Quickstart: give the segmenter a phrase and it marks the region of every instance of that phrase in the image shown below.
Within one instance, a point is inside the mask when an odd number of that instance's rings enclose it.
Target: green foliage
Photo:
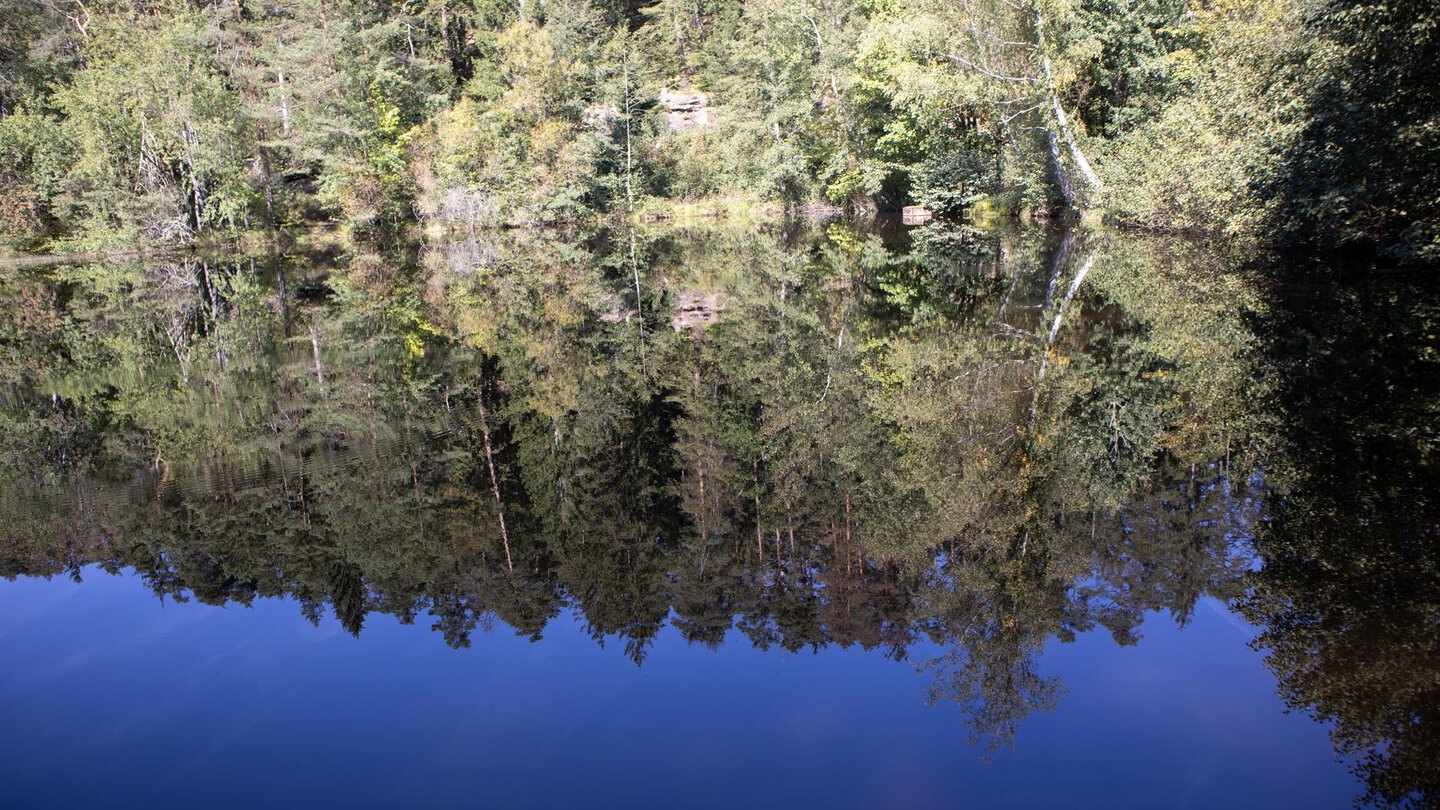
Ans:
[[[1068,36],[1085,43],[1091,50],[1098,44],[1099,52],[1081,66],[1074,91],[1079,116],[1091,133],[1112,139],[1157,117],[1181,90],[1186,77],[1180,68],[1201,41],[1200,29],[1185,22],[1189,4],[1172,0],[1141,0],[1137,2],[1118,2],[1114,0],[1087,0],[1079,8]]]
[[[720,200],[779,210],[828,201],[858,212],[920,204],[947,218],[976,210],[1043,215],[1097,208],[1125,225],[1161,230],[1224,232],[1316,248],[1347,246],[1418,263],[1438,256],[1436,102],[1428,71],[1438,58],[1433,8],[1421,0],[1228,0],[1193,8],[1175,0],[1026,1],[666,0],[650,4],[557,0],[519,7],[490,0],[408,0],[158,3],[141,15],[124,2],[85,7],[4,0],[7,25],[0,37],[0,224],[6,241],[32,248],[168,241],[318,220],[344,220],[359,234],[397,231],[416,219],[438,227],[573,223]],[[699,92],[699,111],[666,110],[664,92]]]
[[[1277,200],[1266,225],[1284,232],[1286,238],[1314,248],[1357,247],[1387,253],[1390,260],[1432,264],[1440,261],[1440,88],[1434,78],[1435,65],[1440,61],[1440,8],[1423,0],[1333,0],[1303,7],[1302,47],[1296,57],[1303,60],[1303,77],[1295,77],[1305,106],[1303,120],[1295,138],[1280,149],[1281,170],[1260,189],[1265,198]]]
[[[978,201],[994,193],[1000,185],[1001,160],[997,153],[1000,147],[987,135],[976,133],[966,137],[947,137],[937,133],[927,140],[925,149],[918,151],[924,156],[910,168],[912,196],[916,203],[924,206],[941,215],[958,215]]]
[[[1199,13],[1187,24],[1192,47],[1175,50],[1165,57],[1171,82],[1182,88],[1150,122],[1121,134],[1104,153],[1103,164],[1112,180],[1111,204],[1114,215],[1123,222],[1165,230],[1255,233],[1267,201],[1256,193],[1257,186],[1275,172],[1276,152],[1297,129],[1302,101],[1287,56],[1296,35],[1291,15],[1284,2],[1266,2],[1221,4]]]

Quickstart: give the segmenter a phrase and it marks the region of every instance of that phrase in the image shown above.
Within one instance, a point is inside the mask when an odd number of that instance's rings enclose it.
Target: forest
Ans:
[[[1215,234],[1305,254],[1354,256],[1368,263],[1427,265],[1440,256],[1440,13],[1430,0],[607,0],[0,0],[0,238],[10,251],[69,252],[183,244],[305,224],[337,223],[359,238],[384,237],[414,226],[444,230],[700,215],[772,218],[809,211],[862,213],[911,205],[974,221],[1074,219],[1156,231]]]
[[[734,643],[789,653],[858,647],[925,670],[932,702],[958,704],[975,745],[1006,747],[1026,718],[1057,707],[1065,685],[1038,663],[1043,650],[1100,632],[1128,650],[1158,621],[1185,627],[1212,607],[1247,625],[1285,707],[1317,719],[1372,804],[1440,807],[1440,471],[1440,308],[1431,272],[1440,254],[1440,2],[1417,0],[0,0],[0,580],[133,575],[160,599],[218,606],[288,600],[306,620],[359,636],[391,623],[427,625],[457,650],[496,628],[538,641],[569,619],[640,666],[670,631],[699,648]]]

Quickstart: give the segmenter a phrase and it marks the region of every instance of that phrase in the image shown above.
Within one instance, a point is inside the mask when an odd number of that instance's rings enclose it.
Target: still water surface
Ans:
[[[1391,310],[1335,328],[1334,302],[1278,290],[1205,247],[1079,234],[987,236],[935,226],[892,238],[838,227],[777,233],[500,234],[394,252],[83,265],[4,274],[3,514],[0,542],[0,797],[12,807],[365,806],[623,806],[1346,807],[1367,791],[1429,791],[1427,689],[1435,690],[1432,556],[1431,449],[1430,310],[1390,288]],[[1369,329],[1392,335],[1392,364],[1350,362]],[[1350,772],[1366,745],[1337,751],[1330,734],[1389,750],[1377,765]],[[1371,596],[1355,597],[1342,562],[1359,554]],[[1387,677],[1347,681],[1367,666]]]

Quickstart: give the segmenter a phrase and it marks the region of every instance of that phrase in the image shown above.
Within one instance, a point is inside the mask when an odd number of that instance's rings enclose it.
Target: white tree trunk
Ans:
[[[1066,141],[1072,156],[1082,175],[1093,190],[1103,190],[1103,184],[1084,155],[1069,128],[1068,121],[1055,93],[1052,88],[1050,95],[1053,112],[1061,133]],[[1048,74],[1048,56],[1045,60]]]
[[[1103,190],[1103,183],[1084,155],[1070,129],[1067,117],[1060,103],[1046,46],[1043,28],[1043,17],[1037,7],[1034,14],[1038,47],[1045,74],[1045,78],[1052,114],[1061,136],[1066,142],[1074,162],[1089,186],[1094,190]]]
[[[1062,156],[1055,131],[1051,129],[1046,131],[1052,166],[1056,181],[1068,207],[1078,210],[1081,206],[1080,200]]]

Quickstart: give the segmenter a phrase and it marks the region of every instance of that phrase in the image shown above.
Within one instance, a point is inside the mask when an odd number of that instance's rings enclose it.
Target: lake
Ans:
[[[921,228],[792,225],[493,231],[383,249],[318,248],[0,269],[0,576],[0,804],[13,807],[363,806],[1350,807],[1362,795],[1425,806],[1440,783],[1440,551],[1435,462],[1440,391],[1440,309],[1420,278],[1356,282],[1314,269],[1264,275],[1226,246],[1083,231],[980,231],[936,222]]]

